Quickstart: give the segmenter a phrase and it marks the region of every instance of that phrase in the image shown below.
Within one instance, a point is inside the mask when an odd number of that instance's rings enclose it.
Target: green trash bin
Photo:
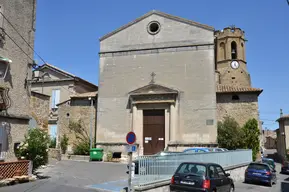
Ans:
[[[90,161],[102,161],[103,155],[103,149],[99,148],[93,148],[91,149],[90,150]]]

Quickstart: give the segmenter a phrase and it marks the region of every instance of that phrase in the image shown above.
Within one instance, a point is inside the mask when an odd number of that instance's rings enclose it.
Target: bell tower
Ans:
[[[215,42],[216,68],[217,82],[220,84],[237,86],[242,87],[251,87],[251,82],[250,75],[247,69],[246,55],[245,48],[245,44],[246,40],[244,34],[245,32],[240,29],[233,26],[224,28],[224,29],[220,31],[215,31]]]

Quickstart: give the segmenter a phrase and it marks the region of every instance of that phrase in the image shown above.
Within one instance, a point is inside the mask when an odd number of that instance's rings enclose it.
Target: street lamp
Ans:
[[[6,76],[10,65],[11,62],[12,64],[12,60],[11,60],[7,58],[1,57],[0,55],[0,79],[5,79]]]

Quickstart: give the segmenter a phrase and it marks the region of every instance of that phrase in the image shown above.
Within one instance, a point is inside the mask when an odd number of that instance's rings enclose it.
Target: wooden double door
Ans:
[[[144,155],[152,155],[164,150],[165,146],[165,110],[143,110],[143,137]]]

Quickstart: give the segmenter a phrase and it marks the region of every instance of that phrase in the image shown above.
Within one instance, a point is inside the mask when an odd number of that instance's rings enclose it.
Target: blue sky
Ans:
[[[35,46],[35,50],[43,57],[45,61],[92,82],[98,85],[98,64],[99,38],[109,32],[129,22],[153,9],[189,19],[205,24],[211,25],[216,29],[220,29],[233,24],[243,29],[246,33],[246,37],[248,41],[246,45],[248,67],[254,87],[263,88],[264,90],[259,99],[259,104],[260,118],[264,123],[263,128],[274,129],[279,125],[274,121],[278,118],[280,108],[282,108],[284,113],[289,114],[289,74],[289,7],[286,0],[218,0],[181,0],[177,1],[169,0],[149,0],[141,1],[125,0],[121,1],[115,0],[97,1],[99,0],[86,0],[82,1],[74,0],[39,0],[37,6],[37,17]],[[42,64],[41,60],[35,57],[39,64]]]

